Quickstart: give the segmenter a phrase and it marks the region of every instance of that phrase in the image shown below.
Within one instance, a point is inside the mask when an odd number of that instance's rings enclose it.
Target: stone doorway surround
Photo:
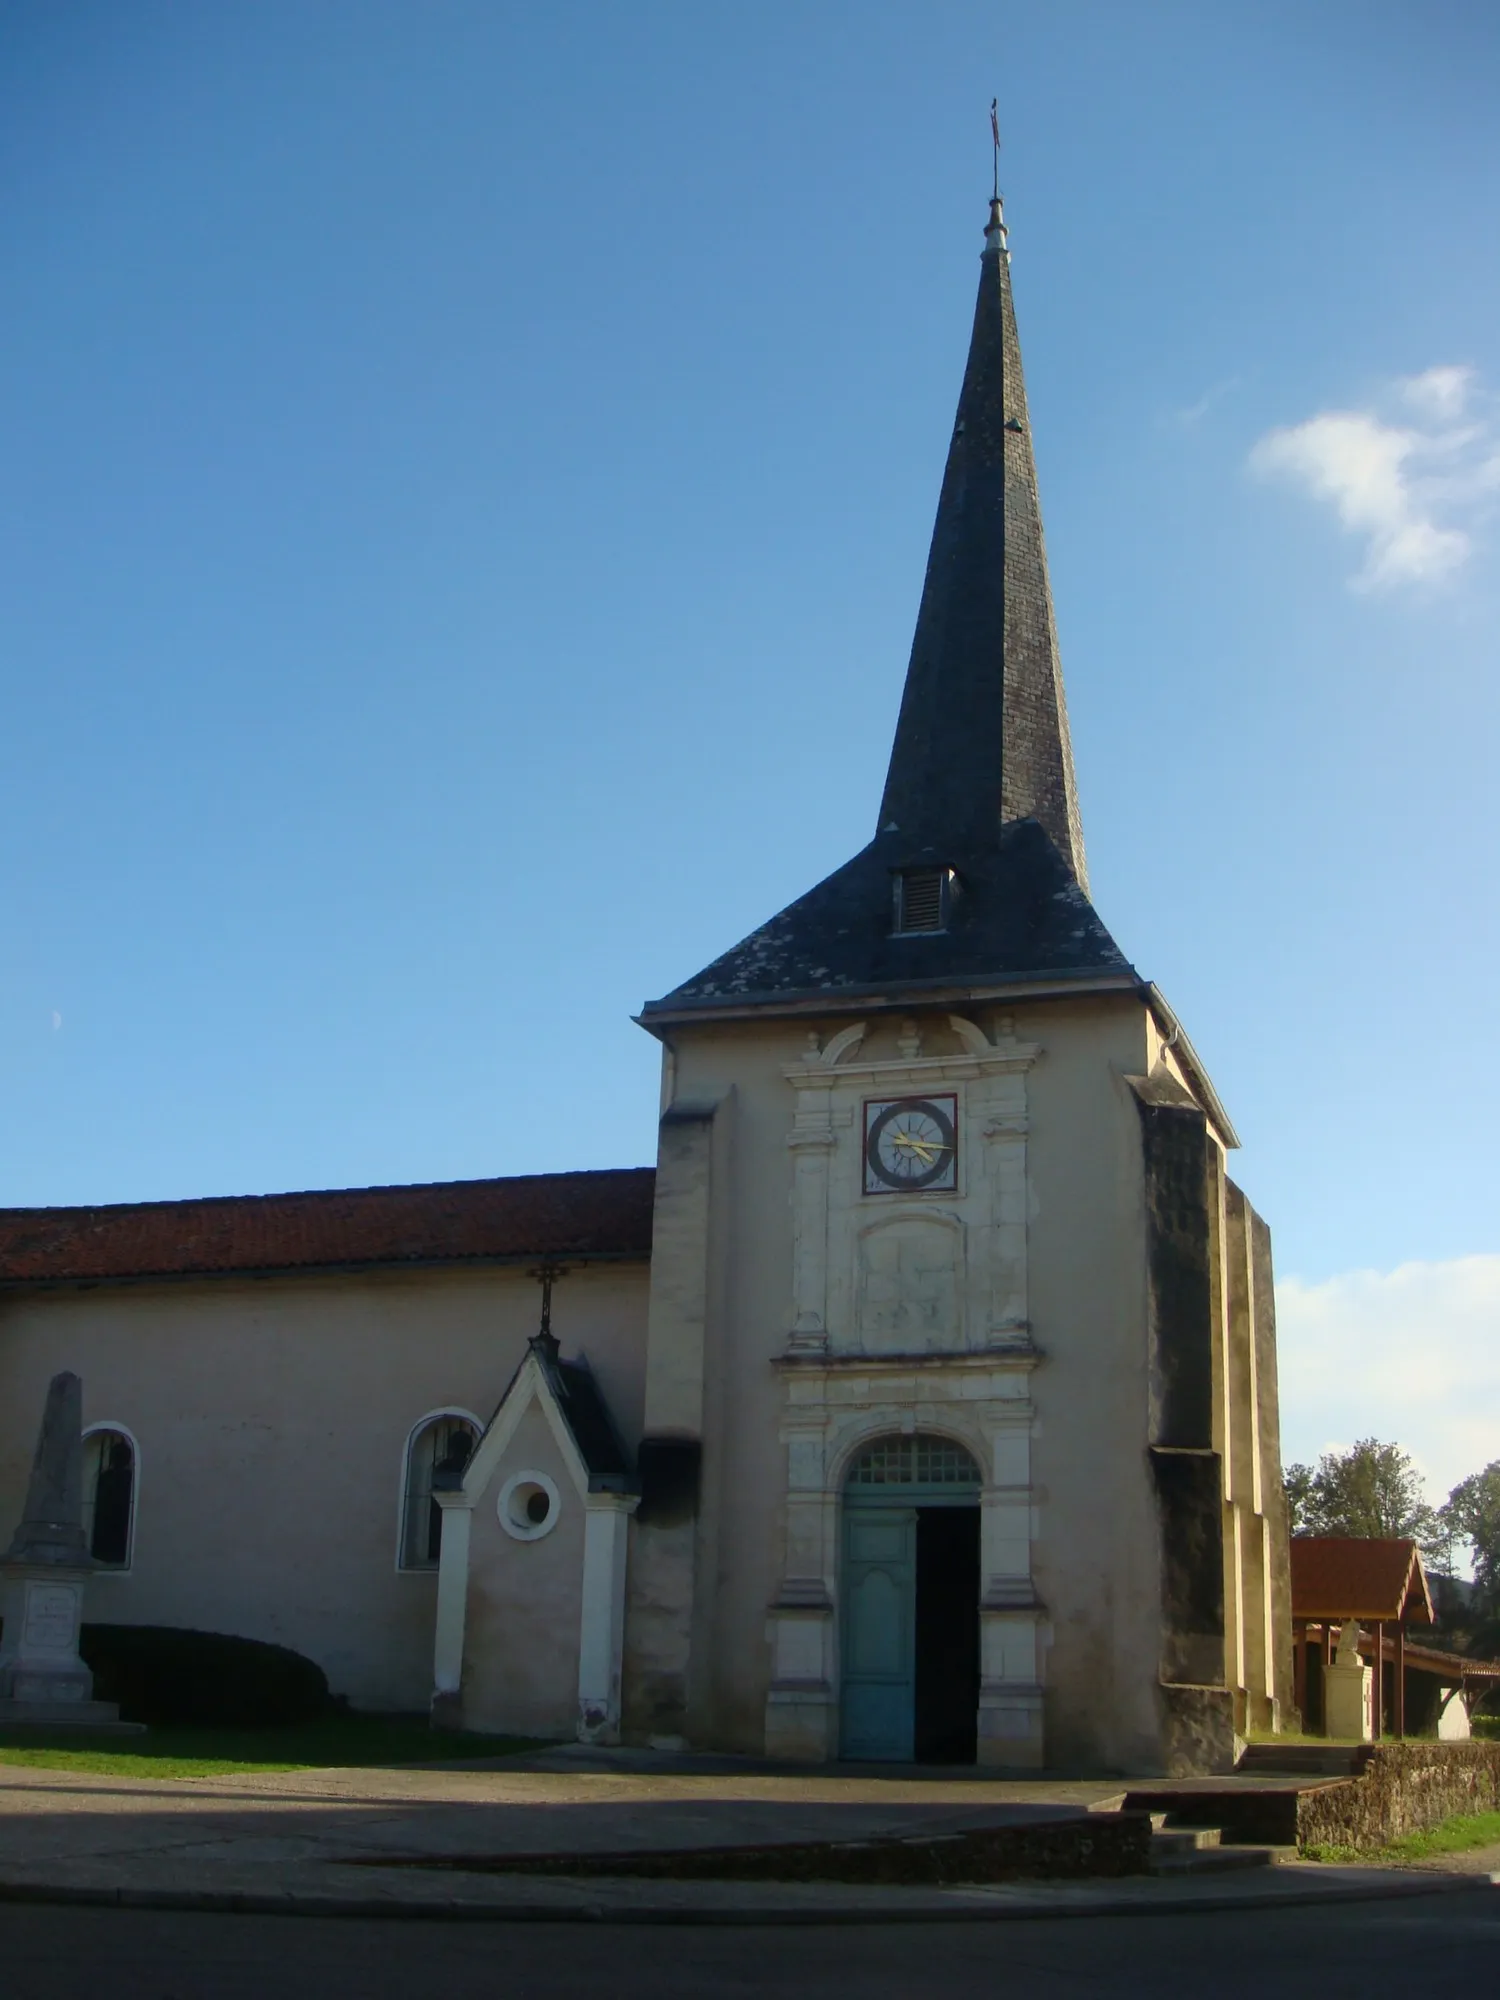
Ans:
[[[767,1756],[821,1762],[837,1758],[840,1735],[838,1606],[842,1490],[854,1457],[881,1435],[927,1432],[952,1438],[970,1452],[981,1470],[981,1647],[977,1761],[982,1766],[1037,1769],[1044,1764],[1042,1670],[1045,1615],[1032,1580],[1031,1374],[1038,1362],[1027,1319],[1026,1072],[1042,1053],[1038,1044],[1018,1042],[1004,1016],[993,1039],[976,1022],[952,1014],[943,1019],[958,1052],[926,1057],[918,1023],[905,1023],[896,1061],[860,1061],[864,1023],[846,1028],[783,1072],[797,1096],[789,1144],[794,1160],[794,1323],[775,1365],[782,1380],[781,1438],[787,1450],[782,1575],[767,1616],[772,1665],[764,1731]],[[956,1193],[873,1202],[861,1199],[863,1099],[928,1094],[939,1089],[960,1095],[960,1184]],[[916,1248],[910,1258],[871,1246],[904,1233]]]

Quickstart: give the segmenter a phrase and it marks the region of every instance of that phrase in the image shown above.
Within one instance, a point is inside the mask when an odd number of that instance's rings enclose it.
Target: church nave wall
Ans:
[[[397,1569],[406,1440],[416,1421],[434,1409],[462,1409],[488,1420],[537,1327],[539,1288],[522,1268],[492,1267],[111,1286],[7,1295],[0,1303],[0,1515],[15,1516],[23,1497],[37,1419],[50,1375],[68,1367],[82,1376],[86,1421],[125,1424],[140,1446],[133,1563],[128,1573],[100,1573],[91,1584],[88,1614],[93,1620],[188,1625],[277,1641],[315,1658],[335,1691],[368,1708],[425,1711],[431,1694],[436,1571]],[[586,1352],[627,1442],[634,1445],[642,1418],[646,1264],[583,1265],[555,1286],[553,1320],[568,1356]]]

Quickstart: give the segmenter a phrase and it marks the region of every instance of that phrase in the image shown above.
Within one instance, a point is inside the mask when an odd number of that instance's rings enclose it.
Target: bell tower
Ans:
[[[1269,1715],[1278,1697],[1285,1537],[1268,1484],[1276,1446],[1268,1266],[1236,1306],[1226,1277],[1238,1197],[1222,1168],[1235,1134],[1174,1015],[1123,955],[1091,903],[1001,201],[985,227],[976,308],[894,742],[872,838],[851,860],[639,1016],[664,1047],[645,1430],[626,1645],[626,1725],[631,1732],[804,1758],[945,1756],[1004,1767],[1210,1768],[1226,1758],[1236,1721]]]

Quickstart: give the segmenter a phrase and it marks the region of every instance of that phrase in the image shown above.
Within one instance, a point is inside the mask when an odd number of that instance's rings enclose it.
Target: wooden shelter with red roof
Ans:
[[[1470,1681],[1500,1681],[1500,1664],[1409,1642],[1408,1627],[1433,1627],[1437,1620],[1418,1544],[1407,1538],[1293,1537],[1290,1556],[1296,1702],[1307,1726],[1322,1724],[1322,1676],[1332,1658],[1340,1627],[1352,1618],[1362,1629],[1360,1652],[1375,1670],[1374,1733],[1378,1737],[1387,1725],[1397,1738],[1406,1736],[1409,1685],[1413,1674],[1430,1678],[1434,1687],[1465,1688]]]

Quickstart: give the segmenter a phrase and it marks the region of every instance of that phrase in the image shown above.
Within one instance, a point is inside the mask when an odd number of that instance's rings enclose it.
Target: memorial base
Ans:
[[[122,1735],[136,1735],[144,1732],[146,1724],[121,1721],[117,1703],[92,1700],[48,1701],[44,1700],[0,1699],[0,1735],[19,1730],[51,1733],[63,1729]]]

